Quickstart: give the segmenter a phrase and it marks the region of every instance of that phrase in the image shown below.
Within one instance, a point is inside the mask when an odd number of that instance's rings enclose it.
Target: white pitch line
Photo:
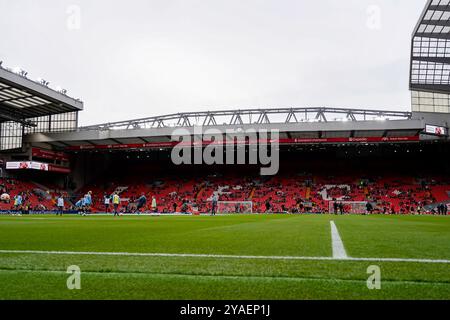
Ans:
[[[334,222],[335,221],[330,221],[331,229],[332,246],[333,258],[338,259],[346,259],[349,257],[348,256],[345,249],[337,228]]]
[[[118,256],[141,257],[174,257],[197,258],[210,258],[233,259],[244,259],[289,260],[323,261],[361,261],[396,262],[430,263],[439,264],[450,264],[450,260],[440,259],[435,260],[433,259],[419,259],[397,258],[358,258],[348,257],[344,258],[324,257],[313,257],[291,256],[262,256],[240,255],[228,255],[206,254],[187,254],[165,253],[140,253],[118,252],[87,252],[65,251],[45,251],[23,250],[0,250],[0,254],[30,254],[53,255],[77,255],[100,256]]]

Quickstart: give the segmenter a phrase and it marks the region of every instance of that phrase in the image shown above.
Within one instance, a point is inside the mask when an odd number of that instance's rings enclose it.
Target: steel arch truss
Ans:
[[[84,127],[79,130],[116,130],[139,129],[146,129],[172,127],[215,126],[223,125],[228,126],[251,125],[300,123],[308,122],[357,121],[382,120],[408,120],[412,118],[412,114],[408,112],[385,111],[379,110],[346,109],[334,108],[283,108],[279,109],[256,109],[234,110],[213,111],[181,113],[124,121],[108,123]]]

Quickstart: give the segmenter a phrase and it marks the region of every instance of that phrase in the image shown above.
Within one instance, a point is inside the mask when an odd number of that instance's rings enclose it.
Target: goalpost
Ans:
[[[253,202],[251,201],[218,201],[217,204],[217,213],[220,214],[249,214],[253,213]]]
[[[343,213],[348,214],[366,214],[367,212],[367,202],[363,201],[330,201],[329,204],[329,213],[335,213],[334,203],[341,204],[343,205]],[[338,208],[337,212],[341,214],[341,212]]]

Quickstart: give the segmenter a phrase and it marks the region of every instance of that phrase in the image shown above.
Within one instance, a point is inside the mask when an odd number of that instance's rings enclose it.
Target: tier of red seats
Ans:
[[[144,193],[149,199],[146,210],[150,209],[151,197],[155,196],[159,212],[179,212],[184,201],[196,204],[202,213],[210,210],[210,199],[214,192],[220,192],[220,201],[253,201],[253,211],[258,212],[301,212],[313,210],[315,212],[329,212],[329,200],[323,198],[322,190],[328,186],[327,193],[330,198],[341,199],[348,201],[368,201],[376,203],[379,209],[384,212],[406,213],[415,212],[417,208],[436,203],[449,201],[450,182],[438,177],[429,177],[425,180],[402,176],[396,177],[389,176],[366,179],[356,176],[343,175],[337,176],[304,175],[300,176],[290,175],[283,175],[272,177],[245,177],[237,175],[214,175],[198,178],[175,177],[165,178],[159,178],[146,182],[144,178],[130,178],[123,181],[113,183],[109,182],[107,187],[100,187],[98,184],[84,187],[80,192],[80,196],[90,190],[94,195],[94,211],[104,211],[103,196],[106,192],[109,196],[118,186],[125,186],[129,188],[121,194],[121,199],[130,199],[122,204],[123,209]]]
[[[0,193],[2,194],[7,193],[10,197],[10,202],[0,202],[0,210],[9,210],[13,209],[14,203],[14,197],[20,193],[24,193],[24,198],[23,205],[29,208],[33,209],[39,207],[43,208],[44,207],[49,210],[52,210],[55,206],[55,199],[54,201],[56,195],[52,193],[48,193],[49,197],[43,197],[34,191],[39,188],[37,185],[31,182],[25,181],[9,178],[0,178]],[[43,190],[44,193],[48,190]]]

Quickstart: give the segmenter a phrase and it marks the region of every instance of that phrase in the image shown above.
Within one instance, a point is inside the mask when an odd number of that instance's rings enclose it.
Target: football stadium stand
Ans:
[[[214,193],[218,193],[220,201],[242,202],[249,201],[253,202],[253,211],[260,213],[334,213],[330,208],[330,202],[369,202],[373,204],[374,213],[390,214],[435,213],[437,204],[449,204],[450,180],[438,176],[434,177],[421,178],[397,175],[357,176],[350,174],[341,174],[333,176],[305,173],[294,175],[283,175],[262,179],[258,176],[230,175],[213,174],[199,178],[176,178],[160,177],[151,179],[146,183],[134,177],[127,180],[121,181],[120,185],[129,185],[128,189],[120,194],[122,201],[120,209],[125,213],[134,213],[136,209],[135,202],[143,193],[149,200],[154,196],[157,200],[159,213],[183,212],[183,202],[189,205],[187,212],[192,212],[192,206],[198,207],[199,212],[207,213],[211,211],[211,198]],[[95,195],[93,211],[98,212],[104,212],[103,195],[111,195],[119,184],[105,182],[108,188],[93,185],[84,187],[79,196],[92,190]],[[143,211],[151,212],[151,205],[149,201]],[[358,213],[367,213],[364,205],[364,210]],[[238,208],[235,213],[240,213]]]
[[[24,70],[15,71],[0,64],[0,186],[2,193],[1,210],[11,210],[16,196],[22,194],[25,209],[40,211],[54,209],[57,195],[64,194],[67,207],[72,207],[87,191],[92,191],[94,200],[91,212],[105,212],[103,197],[117,191],[122,199],[120,210],[133,213],[136,199],[144,193],[148,201],[144,211],[171,212],[210,212],[212,194],[218,193],[220,201],[236,203],[235,212],[241,211],[240,202],[252,203],[252,212],[270,213],[310,213],[370,211],[377,213],[432,213],[450,201],[449,127],[450,121],[450,78],[449,1],[429,0],[413,33],[411,44],[410,88],[412,98],[410,112],[322,107],[306,107],[272,108],[187,112],[82,127],[78,126],[78,113],[83,110],[83,102],[68,96],[66,90],[51,90],[48,80],[32,81]],[[173,140],[174,129],[184,130],[183,137],[196,138],[199,127],[221,131],[224,142],[234,141],[226,131],[242,132],[278,129],[278,139],[266,138],[270,143],[278,142],[282,164],[277,175],[270,177],[260,176],[255,168],[242,166],[213,167],[205,165],[174,167],[169,156],[177,142]],[[151,206],[153,196],[157,203],[155,211]],[[258,135],[256,141],[265,141]],[[202,140],[200,148],[207,144]]]

